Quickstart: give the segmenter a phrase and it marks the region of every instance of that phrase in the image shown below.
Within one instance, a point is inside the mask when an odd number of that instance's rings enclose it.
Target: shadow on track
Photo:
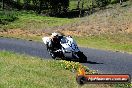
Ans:
[[[66,58],[68,59],[63,59],[63,60],[76,62],[82,63],[93,64],[103,64],[105,63],[94,62],[92,61],[80,62],[75,59],[71,58]],[[57,59],[60,60],[62,59]]]
[[[102,63],[95,62],[89,61],[83,63],[94,64],[104,64]]]

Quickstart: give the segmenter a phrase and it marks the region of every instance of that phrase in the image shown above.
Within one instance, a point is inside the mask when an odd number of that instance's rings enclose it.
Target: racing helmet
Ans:
[[[54,32],[54,34],[53,32],[51,36],[53,37],[57,37],[58,35],[58,33]]]

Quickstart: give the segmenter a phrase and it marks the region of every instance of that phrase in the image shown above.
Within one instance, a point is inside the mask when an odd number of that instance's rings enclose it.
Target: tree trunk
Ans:
[[[4,11],[4,0],[2,0],[2,8]]]
[[[80,4],[81,0],[78,0],[77,9],[80,9]]]
[[[122,5],[123,0],[120,0],[120,5]]]
[[[42,0],[40,0],[39,3],[39,7],[38,14],[40,14],[42,10]]]
[[[81,7],[82,11],[84,7],[84,0],[82,0],[82,9]]]
[[[84,0],[82,0],[81,8],[79,8],[80,12],[79,10],[79,17],[83,16],[82,15],[82,11],[84,6]]]

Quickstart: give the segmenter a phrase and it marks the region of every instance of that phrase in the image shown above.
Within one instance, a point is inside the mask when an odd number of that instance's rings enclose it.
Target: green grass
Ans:
[[[19,11],[15,14],[19,15],[17,17],[18,19],[14,21],[9,23],[6,25],[2,25],[1,24],[0,29],[14,29],[18,28],[30,30],[40,30],[44,29],[48,27],[52,27],[65,25],[70,23],[74,23],[73,22],[78,20],[76,19],[61,18],[52,17],[42,16],[34,14],[36,13],[24,12],[19,12]]]
[[[132,52],[132,35],[130,34],[117,34],[115,35],[100,35],[96,36],[82,37],[75,37],[75,40],[77,40],[77,43],[81,46],[100,49],[110,50],[117,51],[121,51]]]
[[[0,88],[81,88],[118,88],[116,87],[124,88],[128,88],[127,83],[126,85],[122,84],[101,84],[86,84],[82,86],[78,85],[76,82],[76,73],[72,73],[72,72],[63,68],[64,64],[65,63],[69,65],[70,64],[74,65],[73,64],[73,63],[76,64],[76,63],[72,62],[60,61],[51,60],[47,60],[35,57],[33,57],[25,55],[16,54],[11,52],[1,51],[0,52]],[[63,67],[62,65],[63,62]]]
[[[82,86],[82,87],[77,84],[75,79],[76,74],[71,72],[71,71],[65,69],[61,67],[60,62],[61,61],[47,60],[43,60],[40,58],[23,55],[17,54],[10,52],[0,51],[0,88],[79,88],[77,87],[86,88],[96,88],[94,87],[103,88],[113,88],[108,85],[102,84],[91,84]]]
[[[70,0],[69,6],[69,10],[76,9],[77,8],[78,0]],[[90,5],[92,5],[92,0],[84,0],[84,9],[86,9],[90,8]],[[82,2],[81,0],[79,7],[80,6],[81,9],[82,7]]]
[[[64,70],[60,68],[57,67],[59,66],[56,66],[57,61],[47,60],[42,60],[39,58],[31,57],[17,54],[6,52],[0,52],[0,84],[0,88],[73,88],[77,87],[77,85],[75,79],[75,74],[74,74],[67,70]]]

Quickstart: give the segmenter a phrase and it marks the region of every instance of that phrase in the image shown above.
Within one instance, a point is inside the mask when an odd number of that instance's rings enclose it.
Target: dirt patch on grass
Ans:
[[[113,34],[122,33],[120,34],[127,33],[132,33],[132,5],[130,8],[129,6],[123,7],[117,5],[116,7],[112,6],[112,8],[108,9],[102,10],[91,15],[86,17],[80,18],[80,22],[76,23],[73,23],[75,24],[71,26],[66,28],[60,29],[57,30],[63,33],[77,36],[79,36],[95,35],[106,34]]]
[[[129,33],[132,33],[132,22],[128,27],[126,31]]]
[[[73,28],[59,29],[58,31],[67,35],[82,36],[86,36],[90,35],[88,36],[95,35],[106,34],[110,34],[125,33],[132,33],[132,24],[128,23],[128,24],[123,23],[125,24],[121,24],[115,25],[117,24],[111,24],[107,23],[106,25],[100,24],[95,24],[87,23],[83,23],[77,26],[71,27]]]
[[[7,37],[12,38],[25,39],[31,41],[41,41],[41,39],[44,35],[45,36],[49,35],[44,32],[40,31],[32,31],[28,30],[16,29],[9,29],[5,31],[0,31],[0,37]]]
[[[9,35],[18,36],[16,35],[21,36],[19,35],[24,36],[28,35],[33,36],[40,36],[47,35],[43,32],[35,31],[24,30],[20,29],[9,29],[5,31],[3,30],[4,31],[0,31],[0,34],[3,35]]]

